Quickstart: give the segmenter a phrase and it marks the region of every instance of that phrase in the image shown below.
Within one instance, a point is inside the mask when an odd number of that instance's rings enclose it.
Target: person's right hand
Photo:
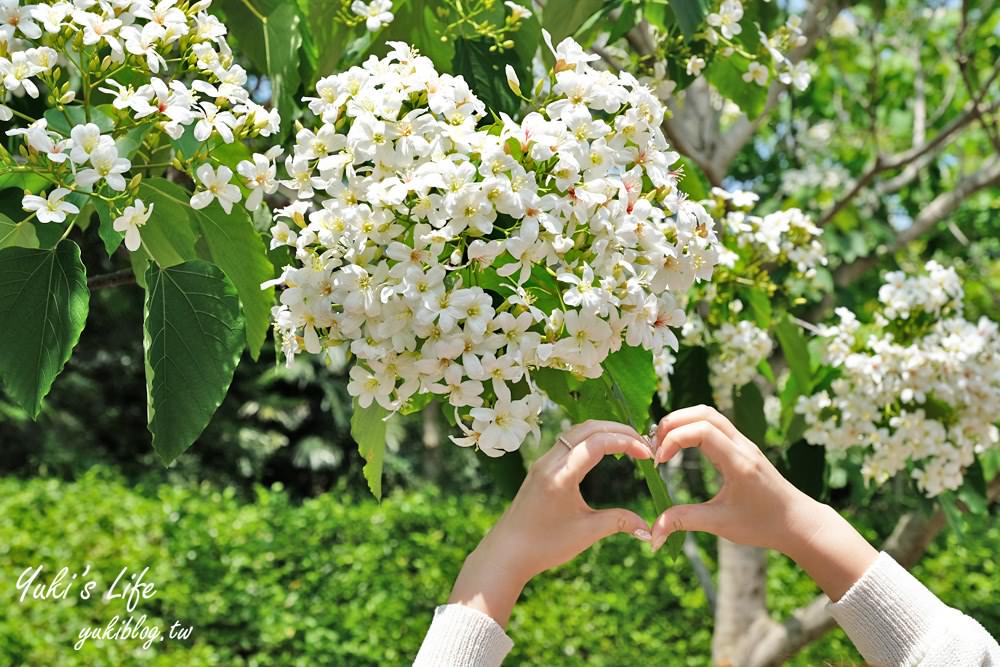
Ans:
[[[722,475],[723,483],[718,493],[706,503],[673,506],[664,511],[653,524],[653,550],[660,548],[671,533],[682,530],[706,531],[739,544],[777,549],[790,556],[813,577],[832,599],[837,599],[861,576],[878,554],[835,510],[806,495],[785,479],[756,445],[742,434],[719,412],[707,406],[696,406],[675,411],[662,419],[658,426],[654,444],[654,461],[659,464],[668,461],[685,448],[698,447]]]

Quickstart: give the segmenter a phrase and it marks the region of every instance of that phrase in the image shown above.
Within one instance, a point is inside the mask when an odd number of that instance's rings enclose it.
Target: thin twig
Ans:
[[[87,284],[89,289],[93,290],[118,286],[135,283],[135,275],[132,269],[124,269],[110,273],[93,276],[89,278]]]

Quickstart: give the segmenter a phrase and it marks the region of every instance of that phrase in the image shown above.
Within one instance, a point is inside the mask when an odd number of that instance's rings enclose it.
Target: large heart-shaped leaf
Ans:
[[[190,209],[190,215],[197,224],[207,244],[212,261],[223,270],[236,287],[242,304],[246,326],[246,337],[251,354],[256,360],[270,326],[270,309],[274,301],[273,287],[263,291],[260,284],[272,278],[274,273],[265,245],[255,230],[245,209],[237,205],[228,215],[217,203],[201,210]],[[157,201],[172,201],[179,206],[186,206],[187,193],[177,185],[161,179],[148,179],[144,184],[148,191],[157,193]]]
[[[15,222],[5,215],[0,214],[0,249],[7,247],[14,246],[29,248],[38,248],[39,242],[34,227],[30,221]]]
[[[206,426],[226,395],[244,347],[243,320],[236,288],[219,268],[202,260],[193,260],[165,268],[150,264],[145,275],[144,341],[149,429],[153,437],[153,447],[165,464],[171,463],[194,442]]]
[[[70,357],[85,325],[89,309],[89,295],[85,268],[81,261],[79,247],[71,241],[65,240],[52,250],[9,247],[0,251],[0,374],[7,393],[34,418],[40,411],[42,401]]]

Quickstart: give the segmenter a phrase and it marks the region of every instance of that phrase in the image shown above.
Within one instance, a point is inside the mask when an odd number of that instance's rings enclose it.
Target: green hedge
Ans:
[[[413,658],[437,603],[445,599],[463,559],[499,514],[500,501],[428,490],[392,495],[379,506],[370,500],[346,497],[334,492],[295,506],[281,490],[259,490],[255,503],[241,503],[232,494],[209,486],[131,489],[106,472],[92,472],[76,482],[0,478],[0,595],[6,612],[0,620],[0,664],[55,667],[74,665],[247,666],[403,665]],[[509,630],[516,646],[507,664],[541,665],[708,664],[711,623],[703,595],[684,564],[674,566],[625,535],[608,539],[570,564],[532,581],[516,609]],[[140,603],[134,615],[148,614],[150,623],[168,628],[176,619],[195,628],[189,641],[163,641],[144,652],[137,641],[89,642],[79,653],[71,649],[81,626],[102,626],[124,609],[121,600],[18,600],[14,581],[26,567],[42,564],[49,573],[64,565],[79,570],[89,563],[100,593],[122,567],[151,569],[145,580],[156,583],[156,597]],[[976,615],[993,632],[1000,630],[1000,614],[991,601],[999,594],[993,556],[1000,529],[985,522],[960,545],[951,538],[939,545],[918,572],[952,603]],[[815,588],[783,558],[774,557],[769,591],[775,608],[787,610],[815,595]],[[842,634],[837,631],[797,658],[794,664],[851,664],[858,658]]]

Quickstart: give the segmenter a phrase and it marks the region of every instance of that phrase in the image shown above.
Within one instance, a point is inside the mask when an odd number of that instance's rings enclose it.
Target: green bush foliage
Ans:
[[[86,665],[309,667],[408,664],[417,650],[436,604],[445,599],[465,556],[497,518],[503,503],[489,497],[445,495],[433,488],[392,494],[381,503],[335,491],[297,505],[281,488],[258,489],[255,502],[242,502],[236,494],[210,485],[131,487],[105,470],[93,470],[77,481],[0,479],[0,596],[6,613],[0,619],[0,664],[55,667]],[[515,610],[509,630],[516,644],[507,664],[544,665],[708,664],[712,620],[703,594],[684,562],[673,564],[626,536],[613,536],[574,561],[531,582]],[[148,615],[147,625],[169,626],[176,620],[195,629],[188,641],[166,640],[142,651],[139,640],[88,642],[80,652],[72,650],[81,626],[103,626],[116,614],[127,616],[122,600],[78,599],[79,584],[66,599],[19,601],[15,583],[23,569],[43,564],[49,579],[60,566],[80,573],[88,563],[99,594],[106,589],[123,566],[131,572],[151,567],[144,580],[156,584],[156,596],[140,602],[132,616]],[[1000,531],[986,516],[959,541],[952,535],[939,539],[916,573],[948,601],[975,616],[994,633],[1000,632],[1000,612],[992,602],[1000,592],[993,555]],[[774,557],[771,595],[775,608],[786,611],[816,595],[816,588],[784,558]],[[795,665],[852,664],[861,660],[839,630],[794,659]]]

